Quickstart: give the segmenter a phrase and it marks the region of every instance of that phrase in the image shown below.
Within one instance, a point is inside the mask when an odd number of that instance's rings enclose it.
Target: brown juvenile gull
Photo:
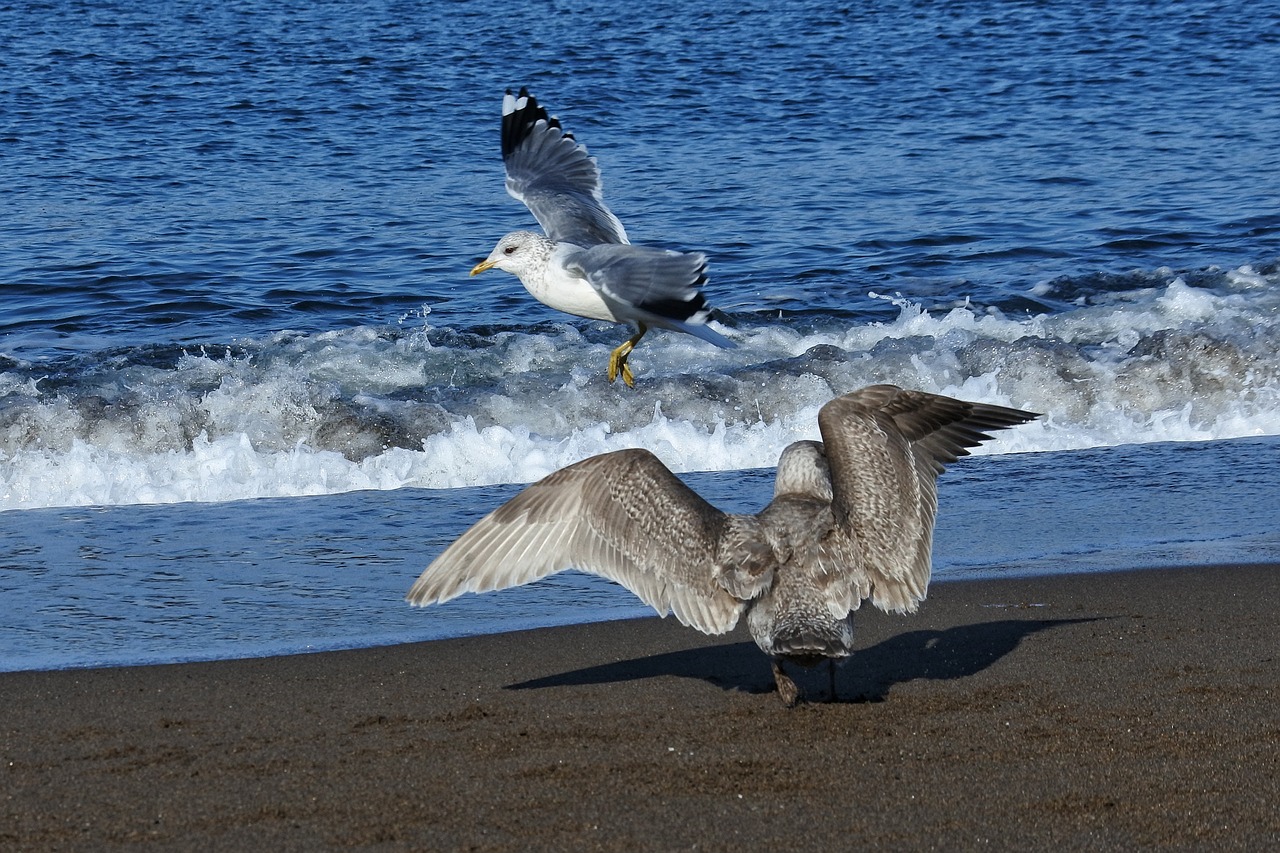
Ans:
[[[883,611],[913,613],[925,596],[931,570],[932,535],[937,506],[936,479],[945,466],[990,437],[987,433],[1037,418],[1034,413],[877,384],[839,397],[823,405],[817,417],[822,441],[798,441],[785,448],[778,462],[773,500],[757,515],[724,514],[699,496],[648,451],[633,448],[595,456],[552,473],[476,523],[426,568],[408,593],[407,600],[418,606],[446,601],[462,593],[508,588],[572,568],[617,581],[658,611],[710,635],[730,631],[745,611],[750,635],[771,660],[778,691],[788,707],[796,702],[799,689],[781,666],[783,660],[807,666],[829,661],[832,699],[835,695],[834,662],[850,656],[853,633],[852,613],[866,598]]]
[[[631,324],[637,332],[611,353],[607,375],[611,383],[620,374],[629,388],[635,384],[627,362],[630,353],[651,326],[688,333],[725,348],[735,344],[705,324],[712,313],[699,289],[705,282],[706,256],[696,252],[686,253],[630,244],[622,224],[604,203],[600,175],[595,159],[522,87],[518,96],[505,92],[501,140],[508,194],[526,205],[547,236],[521,230],[504,235],[487,258],[471,269],[472,276],[494,267],[516,275],[530,294],[551,308],[585,318]]]

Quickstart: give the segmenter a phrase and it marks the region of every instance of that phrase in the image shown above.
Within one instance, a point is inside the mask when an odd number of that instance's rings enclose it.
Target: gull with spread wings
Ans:
[[[830,664],[831,696],[835,697],[834,663],[852,654],[853,613],[866,598],[882,611],[913,613],[925,596],[931,572],[932,537],[937,506],[936,481],[944,466],[991,437],[986,433],[1033,420],[1035,413],[876,384],[837,398],[823,405],[817,418],[822,441],[798,441],[785,448],[779,459],[773,500],[757,515],[725,514],[699,496],[645,449],[628,449],[592,457],[550,474],[477,522],[425,569],[406,597],[417,606],[443,602],[461,594],[518,586],[570,568],[600,575],[623,585],[659,612],[710,635],[732,630],[745,612],[751,637],[771,659],[778,691],[788,707],[798,701],[798,688],[782,667],[783,660],[810,667],[825,660]]]
[[[650,327],[688,333],[721,347],[733,347],[734,343],[705,324],[712,314],[700,289],[705,282],[706,256],[696,252],[680,252],[630,244],[622,224],[604,203],[600,173],[595,160],[523,87],[517,96],[508,91],[504,97],[501,140],[508,194],[526,205],[547,236],[521,230],[504,235],[487,258],[471,269],[472,276],[494,267],[516,275],[530,294],[551,308],[585,318],[630,324],[637,332],[612,352],[607,370],[610,383],[620,375],[628,386],[635,385],[627,357]]]

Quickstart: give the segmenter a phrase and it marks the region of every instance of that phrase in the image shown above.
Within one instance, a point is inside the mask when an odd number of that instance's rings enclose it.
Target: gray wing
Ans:
[[[628,239],[621,223],[604,203],[599,169],[594,158],[563,129],[557,119],[550,116],[523,87],[517,97],[508,90],[504,98],[502,126],[502,150],[506,173],[506,189],[511,196],[525,204],[551,240],[587,247],[603,243],[627,243]]]
[[[680,252],[644,246],[602,244],[570,255],[565,263],[568,269],[581,275],[596,289],[618,319],[643,323],[649,326],[672,329],[692,334],[720,347],[731,348],[735,344],[704,324],[711,318],[711,311],[700,288],[705,282],[706,256],[697,252]]]
[[[968,453],[967,449],[991,438],[987,431],[1009,427],[1038,417],[1033,413],[877,384],[834,399],[821,408],[818,419],[832,476],[833,510],[844,541],[840,562],[861,567],[871,581],[872,601],[883,610],[913,612],[924,597],[931,572],[931,546],[937,507],[936,482],[945,465]]]
[[[417,606],[446,601],[465,592],[479,592],[517,586],[573,567],[620,583],[664,616],[672,611],[680,622],[712,635],[732,630],[745,605],[715,583],[714,558],[726,516],[691,490],[647,450],[623,450],[590,458],[548,475],[475,524],[428,566],[409,591],[406,599]]]

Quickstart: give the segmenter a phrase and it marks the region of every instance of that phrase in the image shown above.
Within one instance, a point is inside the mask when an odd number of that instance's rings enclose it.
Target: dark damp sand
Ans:
[[[715,639],[655,618],[337,653],[202,664],[0,675],[0,849],[94,849],[144,840],[168,849],[347,848],[629,850],[1084,848],[1275,849],[1280,840],[1279,567],[1199,568],[934,585],[920,615],[899,617],[862,610],[858,654],[839,674],[840,703],[781,707],[765,660],[742,631]],[[826,675],[816,670],[801,681],[810,694],[823,691]]]

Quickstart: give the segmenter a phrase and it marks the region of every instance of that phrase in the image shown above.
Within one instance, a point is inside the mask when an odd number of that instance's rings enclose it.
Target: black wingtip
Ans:
[[[502,152],[504,159],[519,147],[532,131],[538,121],[545,121],[548,127],[560,130],[563,137],[572,140],[572,134],[564,131],[559,120],[555,117],[548,114],[526,87],[521,86],[517,95],[513,95],[511,89],[506,89],[506,95],[517,99],[517,106],[509,113],[504,113],[502,121]]]

